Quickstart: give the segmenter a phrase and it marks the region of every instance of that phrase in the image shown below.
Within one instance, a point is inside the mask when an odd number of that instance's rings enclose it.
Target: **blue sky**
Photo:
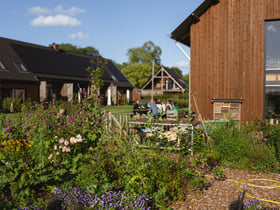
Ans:
[[[104,57],[115,61],[118,63],[128,62],[128,57],[126,54],[128,49],[142,46],[146,41],[151,41],[162,49],[161,64],[168,66],[176,66],[183,70],[184,74],[188,72],[189,61],[177,47],[174,40],[167,36],[195,10],[204,0],[107,0],[9,0],[2,4],[0,9],[1,27],[0,37],[8,38],[36,44],[46,46],[52,43],[70,43],[79,47],[92,46],[99,50],[100,54]],[[181,44],[185,51],[189,53],[190,49]]]

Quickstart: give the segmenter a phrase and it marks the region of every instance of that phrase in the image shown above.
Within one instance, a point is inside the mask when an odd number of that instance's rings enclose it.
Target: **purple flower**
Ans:
[[[10,131],[10,127],[9,126],[6,128],[6,132],[9,132]]]

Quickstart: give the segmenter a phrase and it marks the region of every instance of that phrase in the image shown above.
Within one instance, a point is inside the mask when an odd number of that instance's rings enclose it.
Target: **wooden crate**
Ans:
[[[166,112],[166,116],[167,120],[176,120],[180,118],[183,118],[184,116],[184,111],[182,110],[178,110],[180,111],[168,111]]]

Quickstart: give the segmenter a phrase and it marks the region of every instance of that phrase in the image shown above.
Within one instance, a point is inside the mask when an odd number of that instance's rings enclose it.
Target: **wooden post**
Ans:
[[[122,135],[122,131],[127,137],[128,135],[128,133],[124,130],[123,129],[121,125],[118,121],[115,116],[111,114],[111,116],[113,120],[117,125],[120,129],[120,132]]]
[[[109,126],[109,129],[112,130],[112,113],[110,112],[108,113],[109,117],[109,124],[108,122]]]
[[[208,133],[205,127],[205,125],[203,121],[202,117],[199,111],[198,106],[196,102],[196,100],[194,96],[193,97],[196,108],[197,112],[198,112],[198,116],[201,121],[204,133],[205,133],[207,142],[208,142]]]

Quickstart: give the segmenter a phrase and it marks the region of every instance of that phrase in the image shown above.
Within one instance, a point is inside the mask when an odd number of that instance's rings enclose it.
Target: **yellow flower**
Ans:
[[[27,146],[32,147],[32,145],[30,144]]]
[[[4,144],[5,145],[7,145],[7,141],[5,139]]]

